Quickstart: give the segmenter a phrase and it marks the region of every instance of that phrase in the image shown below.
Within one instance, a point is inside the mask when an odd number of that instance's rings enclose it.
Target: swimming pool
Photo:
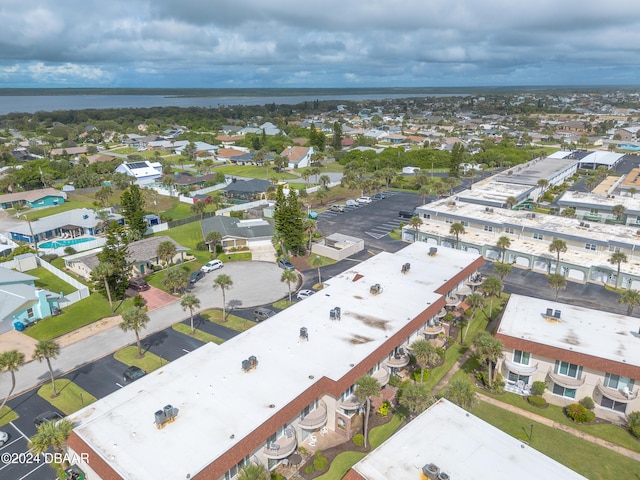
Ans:
[[[44,242],[38,245],[38,247],[43,249],[58,248],[64,247],[71,246],[95,240],[95,237],[80,237],[82,238],[68,239],[61,239],[50,241]]]
[[[636,151],[640,150],[640,146],[634,145],[620,145],[618,148],[625,150]]]

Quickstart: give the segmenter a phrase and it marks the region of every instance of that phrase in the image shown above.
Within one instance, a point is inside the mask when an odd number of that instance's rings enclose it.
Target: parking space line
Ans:
[[[16,480],[22,480],[26,478],[34,472],[40,468],[46,465],[49,465],[45,462],[42,462],[42,463],[32,470],[22,477]]]
[[[190,353],[190,351],[186,349],[183,348],[182,351],[186,353]]]
[[[9,423],[21,436],[27,440],[29,440],[29,437],[24,434],[13,422],[9,422]]]
[[[18,441],[21,440],[21,437],[17,437],[12,441],[3,445],[0,449],[0,450],[4,449],[4,448],[9,446]]]
[[[117,382],[116,381],[116,385],[120,388],[124,388],[124,386],[122,385]]]

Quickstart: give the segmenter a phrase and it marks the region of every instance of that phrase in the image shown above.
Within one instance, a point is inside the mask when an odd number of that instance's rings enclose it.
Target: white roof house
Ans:
[[[459,407],[444,399],[441,399],[355,465],[346,477],[350,480],[412,480],[430,478],[449,478],[453,480],[473,480],[480,479],[503,480],[542,478],[569,480],[586,480],[582,476]],[[430,473],[437,471],[446,473],[449,477],[425,476],[423,468]]]
[[[130,162],[126,162],[117,167],[115,171],[135,178],[135,183],[140,185],[154,182],[162,177],[162,164],[159,162],[151,162],[144,160],[145,161]]]

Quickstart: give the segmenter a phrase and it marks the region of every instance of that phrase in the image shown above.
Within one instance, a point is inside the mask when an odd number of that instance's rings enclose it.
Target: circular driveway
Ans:
[[[274,263],[255,261],[226,262],[223,268],[206,274],[204,278],[197,282],[192,291],[201,301],[202,308],[222,308],[222,294],[219,288],[213,289],[213,282],[218,275],[225,274],[231,278],[233,285],[225,292],[227,308],[245,308],[272,303],[283,298],[288,295],[288,283],[280,281],[283,270]],[[295,291],[296,285],[291,284],[292,292]]]

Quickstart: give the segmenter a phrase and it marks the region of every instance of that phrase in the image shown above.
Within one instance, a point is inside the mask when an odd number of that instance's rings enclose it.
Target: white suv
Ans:
[[[372,201],[371,197],[365,196],[361,197],[359,197],[356,201],[360,204],[367,204],[372,202]]]
[[[201,266],[201,271],[208,273],[214,271],[218,269],[223,268],[224,265],[222,261],[218,260],[214,260],[210,261],[202,267]]]

